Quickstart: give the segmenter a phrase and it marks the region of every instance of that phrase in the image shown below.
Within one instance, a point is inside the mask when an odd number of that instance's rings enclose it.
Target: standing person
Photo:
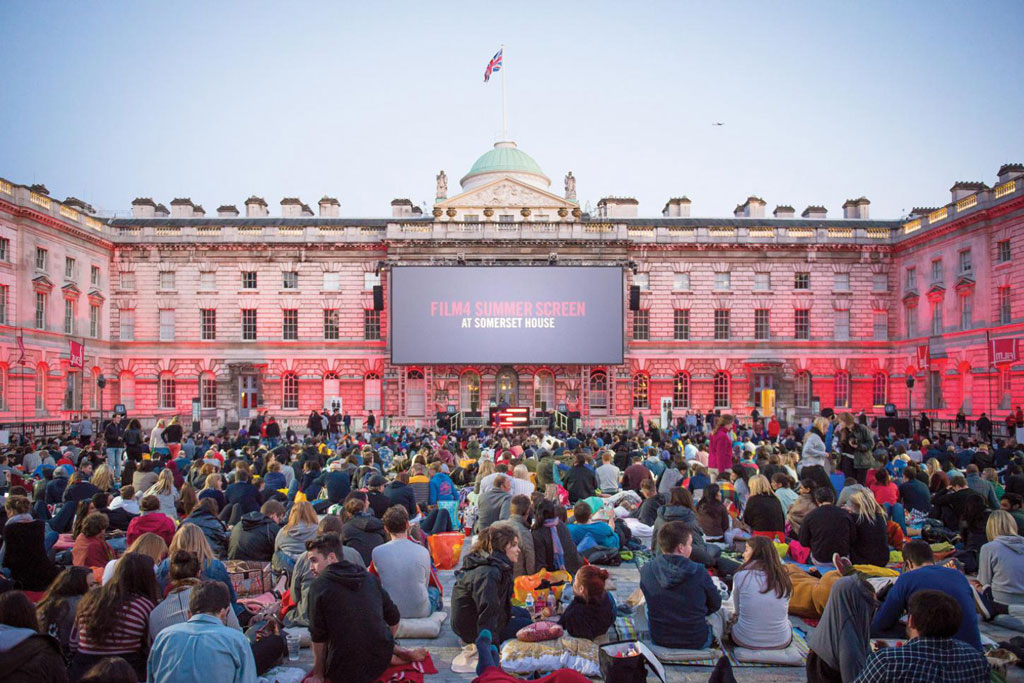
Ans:
[[[137,419],[133,419],[129,421],[128,426],[124,433],[124,442],[126,450],[126,456],[127,460],[137,463],[141,462],[144,443],[141,426]]]
[[[173,460],[177,458],[181,448],[181,443],[183,439],[183,429],[179,422],[178,416],[173,416],[167,427],[161,434],[169,453],[169,459]]]
[[[114,470],[116,479],[120,480],[121,476],[121,455],[123,451],[123,441],[121,421],[121,415],[118,413],[114,413],[111,420],[105,426],[103,432],[103,437],[107,461]]]
[[[828,418],[818,417],[813,420],[811,429],[805,434],[801,454],[799,472],[801,479],[811,477],[822,486],[831,484],[828,475],[832,468],[831,461],[825,445],[825,438],[830,426]]]
[[[732,415],[726,414],[717,419],[710,441],[709,460],[709,467],[716,470],[720,475],[731,470],[733,463],[733,453],[732,440],[729,433],[735,420]]]
[[[316,439],[321,432],[321,420],[320,415],[316,409],[313,409],[307,421],[307,428],[312,438]]]
[[[401,615],[376,576],[370,575],[366,570],[343,559],[341,540],[336,534],[325,534],[306,543],[310,567],[316,577],[309,589],[309,615],[314,661],[312,672],[305,680],[311,683],[321,683],[325,680],[356,683],[372,683],[391,665],[396,654],[402,662],[425,658],[425,650],[410,651],[396,646],[394,637]]]
[[[789,646],[792,640],[792,628],[788,617],[789,600],[793,591],[792,581],[783,567],[772,541],[764,537],[753,537],[747,540],[743,557],[744,563],[735,574],[733,581],[733,596],[735,608],[735,620],[731,633],[732,640],[739,646],[754,649],[781,649]]]
[[[375,432],[376,420],[372,410],[369,410],[366,420],[367,431],[372,434]]]
[[[81,420],[79,428],[80,443],[83,448],[89,445],[92,440],[93,430],[91,418],[83,417]]]
[[[204,679],[236,683],[255,683],[257,675],[256,665],[249,639],[240,631],[226,625],[225,621],[231,609],[228,591],[221,583],[208,581],[200,583],[190,590],[188,621],[169,626],[161,631],[154,641],[148,660],[147,683],[168,683],[193,681],[197,671],[201,670]]]
[[[838,418],[841,425],[839,436],[840,449],[842,453],[840,469],[848,476],[855,477],[860,485],[865,485],[867,471],[878,467],[873,455],[874,438],[869,428],[865,425],[857,423],[852,413],[841,413]]]
[[[351,424],[352,420],[351,416],[346,409],[342,419],[344,427],[344,431],[346,435],[350,435]]]
[[[70,648],[74,653],[69,670],[71,681],[78,681],[92,665],[107,656],[123,657],[135,670],[140,681],[146,676],[146,649],[149,616],[161,597],[150,557],[136,553],[125,554],[117,565],[111,580],[101,587],[86,594],[79,604],[76,616],[76,625],[71,637]]]
[[[163,419],[159,419],[154,426],[150,433],[149,446],[151,455],[155,458],[159,457],[166,458],[169,454],[169,450],[164,439],[163,434],[166,428],[166,421]]]
[[[487,528],[480,533],[475,544],[463,561],[461,570],[456,572],[456,580],[451,599],[451,628],[465,643],[473,643],[482,630],[488,630],[499,643],[514,638],[517,631],[533,620],[525,609],[510,606],[513,593],[513,568],[521,550],[516,531],[508,525],[498,524]]]

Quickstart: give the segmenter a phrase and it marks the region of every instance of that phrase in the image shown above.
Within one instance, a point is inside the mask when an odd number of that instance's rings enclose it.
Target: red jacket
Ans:
[[[87,537],[82,533],[75,539],[72,551],[73,565],[87,567],[105,567],[110,560],[115,559],[116,555],[111,547],[107,544],[102,535]]]
[[[126,535],[126,543],[129,547],[138,537],[146,533],[154,533],[161,537],[169,546],[175,533],[175,523],[166,515],[159,512],[149,512],[141,515],[131,520]]]

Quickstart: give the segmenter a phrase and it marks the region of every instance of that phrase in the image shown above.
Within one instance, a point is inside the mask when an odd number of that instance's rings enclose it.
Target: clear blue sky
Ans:
[[[298,196],[312,205],[325,193],[340,198],[343,216],[386,216],[395,197],[432,202],[435,173],[445,168],[451,189],[500,130],[500,82],[482,83],[483,68],[501,43],[506,43],[510,125],[514,139],[539,162],[560,193],[565,172],[573,169],[583,203],[609,195],[638,197],[641,215],[658,216],[667,197],[687,194],[696,216],[726,216],[750,194],[798,208],[823,203],[837,217],[844,199],[867,195],[874,218],[898,217],[913,206],[944,204],[956,179],[994,181],[999,164],[1024,160],[1024,1],[773,3],[758,2],[356,3],[326,2],[7,2],[0,4],[0,130],[0,175],[19,183],[44,182],[57,198],[76,195],[104,209],[127,210],[136,195],[167,202],[188,195],[212,213],[222,203],[242,204],[251,193],[264,196],[276,215],[281,196]]]

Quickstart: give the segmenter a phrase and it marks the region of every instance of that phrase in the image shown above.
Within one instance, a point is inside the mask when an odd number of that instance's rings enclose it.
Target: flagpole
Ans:
[[[506,112],[506,76],[507,64],[504,60],[504,56],[503,52],[504,48],[504,44],[502,44],[500,49],[502,57],[501,71],[502,89],[502,141],[508,141],[507,115]]]
[[[986,348],[989,364],[989,380],[988,384],[989,402],[989,411],[994,414],[988,418],[991,420],[995,415],[994,394],[993,385],[998,379],[998,374],[995,370],[994,356],[990,334],[990,330],[986,329]]]

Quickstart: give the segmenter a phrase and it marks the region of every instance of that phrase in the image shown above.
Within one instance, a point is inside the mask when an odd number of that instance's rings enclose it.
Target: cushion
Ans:
[[[662,663],[684,663],[711,660],[717,660],[721,655],[719,648],[695,649],[669,648],[657,645],[652,642],[644,642]]]
[[[562,637],[564,632],[562,627],[555,623],[547,621],[539,621],[521,628],[516,635],[517,639],[524,642],[538,642],[556,639]]]
[[[536,671],[547,672],[565,668],[571,669],[587,676],[598,676],[600,672],[599,661],[599,648],[593,641],[565,636],[558,639],[539,642],[525,642],[514,639],[505,642],[501,648],[501,667],[506,673],[521,674],[530,674]]]
[[[417,638],[432,639],[438,637],[443,623],[447,617],[447,613],[442,611],[431,613],[430,616],[422,618],[402,618],[399,623],[396,637],[401,638]]]
[[[766,650],[750,649],[737,646],[733,648],[733,655],[736,660],[742,663],[757,663],[796,666],[803,666],[805,662],[795,640],[786,648],[782,649]]]

